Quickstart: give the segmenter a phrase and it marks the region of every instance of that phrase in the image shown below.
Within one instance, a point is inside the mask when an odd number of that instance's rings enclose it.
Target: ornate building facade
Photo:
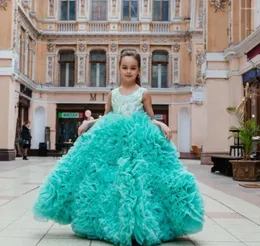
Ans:
[[[1,38],[0,43],[0,121],[1,125],[0,160],[10,160],[15,158],[14,142],[18,135],[17,131],[24,120],[32,120],[32,149],[38,149],[39,143],[48,141],[50,149],[55,149],[56,145],[63,142],[76,139],[76,128],[83,119],[85,110],[90,108],[95,118],[103,114],[108,92],[121,84],[118,69],[118,61],[121,52],[126,49],[137,50],[141,56],[141,83],[151,91],[156,118],[167,123],[173,131],[173,140],[183,156],[189,153],[192,145],[203,146],[202,162],[207,163],[211,153],[224,153],[228,151],[229,142],[227,140],[228,129],[234,120],[224,109],[239,102],[243,95],[242,75],[249,67],[243,68],[244,64],[249,64],[240,48],[245,46],[244,53],[256,42],[252,35],[258,35],[259,17],[258,18],[259,6],[252,0],[226,1],[222,0],[73,0],[1,0],[0,5],[0,19],[3,23],[0,29]]]

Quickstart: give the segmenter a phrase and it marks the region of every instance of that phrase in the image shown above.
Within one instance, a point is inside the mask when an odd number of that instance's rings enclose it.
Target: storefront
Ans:
[[[56,140],[56,144],[62,144],[65,142],[75,142],[78,136],[77,131],[78,128],[82,123],[85,118],[84,113],[87,110],[91,110],[93,119],[97,119],[104,114],[105,108],[105,104],[92,104],[80,105],[62,104],[58,104],[57,107],[56,133],[57,131]],[[167,125],[169,120],[168,105],[153,105],[154,114],[156,119],[163,122]]]
[[[92,116],[96,119],[103,115],[104,113],[105,108],[105,104],[92,104],[80,105],[62,104],[58,104],[57,107],[57,118],[56,123],[57,121],[56,132],[57,132],[56,139],[56,143],[61,144],[68,141],[74,142],[77,138],[78,137],[77,132],[78,127],[80,126],[85,118],[84,113],[86,110],[90,110],[92,112]]]
[[[169,121],[169,106],[167,105],[153,105],[153,107],[155,119],[164,123],[167,125],[168,125]]]

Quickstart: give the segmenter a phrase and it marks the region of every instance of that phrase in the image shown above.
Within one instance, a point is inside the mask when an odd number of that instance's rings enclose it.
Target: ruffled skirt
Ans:
[[[41,187],[33,208],[35,218],[52,220],[62,224],[71,224],[73,230],[77,235],[93,239],[105,240],[114,244],[127,245],[132,245],[132,239],[143,245],[153,245],[202,230],[204,219],[204,209],[203,200],[198,188],[194,175],[188,172],[179,159],[177,151],[173,144],[164,137],[161,131],[149,118],[145,112],[138,112],[130,116],[126,116],[110,113],[100,119],[90,130],[79,137],[68,153],[59,160]]]

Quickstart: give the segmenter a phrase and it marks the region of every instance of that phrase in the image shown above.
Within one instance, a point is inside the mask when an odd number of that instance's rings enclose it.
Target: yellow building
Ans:
[[[142,65],[141,78],[142,86],[149,88],[153,97],[153,107],[157,118],[166,122],[174,132],[173,140],[183,157],[190,157],[191,145],[203,146],[202,163],[208,163],[211,153],[225,153],[229,152],[228,129],[235,121],[226,111],[227,107],[235,105],[240,101],[243,95],[242,75],[252,67],[253,63],[248,62],[245,54],[258,44],[260,18],[258,14],[260,7],[252,0],[238,0],[232,1],[216,0],[13,0],[5,0],[0,3],[1,38],[0,43],[0,132],[0,160],[11,160],[15,158],[15,148],[14,144],[17,130],[23,121],[29,119],[32,123],[32,149],[37,150],[40,142],[48,142],[48,148],[53,151],[56,146],[70,139],[76,140],[76,127],[82,122],[85,109],[91,109],[95,118],[103,114],[107,95],[110,90],[120,85],[120,77],[118,71],[118,60],[121,52],[126,49],[132,49],[140,52]],[[252,59],[256,66],[260,59],[258,55]]]

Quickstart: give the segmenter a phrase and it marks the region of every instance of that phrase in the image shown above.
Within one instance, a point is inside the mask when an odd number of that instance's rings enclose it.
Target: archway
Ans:
[[[181,152],[190,152],[190,148],[191,146],[190,142],[191,134],[191,125],[190,112],[188,108],[187,107],[183,107],[179,112],[178,117],[178,151]]]
[[[35,109],[34,114],[32,125],[33,125],[32,140],[32,148],[34,149],[38,149],[40,141],[41,142],[45,142],[45,129],[46,123],[45,125],[46,119],[46,115],[45,108],[41,106],[40,106]]]

